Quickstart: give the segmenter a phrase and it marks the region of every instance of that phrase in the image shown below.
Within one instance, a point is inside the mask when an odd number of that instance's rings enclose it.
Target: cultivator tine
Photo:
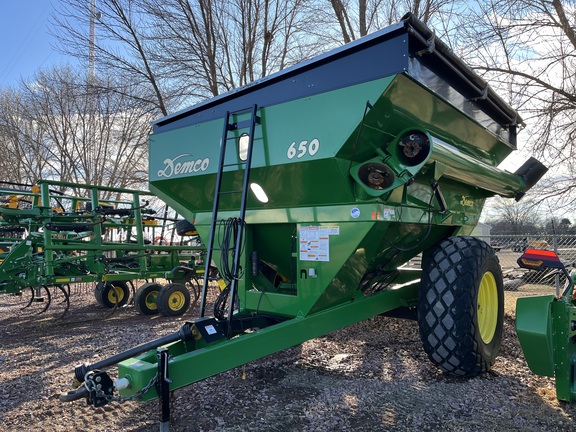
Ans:
[[[127,283],[130,287],[131,293],[132,294],[128,304],[133,305],[134,305],[134,301],[136,290],[132,280],[128,280]]]
[[[60,289],[62,292],[64,296],[64,300],[63,300],[59,303],[68,303],[69,305],[70,289],[68,284],[66,289],[65,287],[61,285],[54,285],[54,287]]]
[[[68,288],[68,293],[67,290],[61,285],[55,285],[55,288],[57,288],[62,292],[64,296],[64,300],[60,303],[64,303],[66,304],[64,310],[60,316],[59,315],[59,319],[63,319],[65,315],[66,315],[68,311],[70,306],[69,293],[69,285]]]
[[[41,311],[40,311],[36,314],[39,315],[45,313],[48,309],[51,303],[51,295],[49,290],[47,286],[44,285],[40,287],[39,288],[45,291],[46,294],[45,299],[46,298],[45,304]],[[40,298],[44,298],[44,297],[38,297]]]
[[[31,292],[31,297],[27,304],[20,309],[23,310],[29,307],[34,303],[44,303],[43,309],[35,314],[41,314],[47,311],[51,303],[51,294],[46,286],[38,286],[36,287],[28,287]],[[45,291],[45,295],[41,294],[43,289]]]
[[[43,285],[42,286],[32,287],[28,287],[31,293],[30,298],[27,302],[20,310],[24,310],[36,303],[42,303],[42,309],[34,313],[36,316],[47,312],[59,291],[63,294],[63,300],[59,303],[64,305],[64,309],[62,313],[57,319],[62,319],[66,315],[70,307],[70,290],[69,286],[65,287],[61,285],[53,285],[55,293],[54,296],[51,294],[49,286]],[[12,294],[15,295],[22,296],[22,291]]]
[[[105,319],[110,317],[113,316],[118,309],[119,302],[118,301],[117,297],[115,297],[116,301],[113,306],[104,316]]]
[[[35,299],[35,288],[33,287],[27,287],[30,289],[31,293],[31,297],[27,304],[20,309],[23,310],[31,306]]]

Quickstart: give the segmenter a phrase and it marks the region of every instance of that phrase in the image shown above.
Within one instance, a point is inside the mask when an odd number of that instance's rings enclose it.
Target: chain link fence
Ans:
[[[520,268],[517,261],[524,251],[529,248],[555,251],[562,262],[570,272],[574,267],[576,262],[576,236],[548,235],[534,235],[530,236],[510,235],[492,235],[488,237],[478,237],[491,245],[496,252],[501,264],[503,273],[505,290],[515,291],[526,285],[538,285],[542,287],[550,287],[555,289],[557,293],[564,288],[566,281],[564,274],[557,269],[531,270]]]
[[[551,294],[560,295],[564,290],[568,283],[563,272],[558,269],[531,270],[520,268],[517,261],[525,250],[529,248],[550,250],[555,251],[569,273],[575,268],[576,258],[576,236],[567,235],[542,234],[544,235],[492,235],[488,238],[478,237],[491,245],[495,250],[501,265],[504,278],[505,304],[506,311],[515,316],[516,304],[516,299],[520,297]]]
[[[500,262],[503,274],[505,295],[505,311],[515,317],[515,304],[518,297],[553,294],[558,295],[562,293],[567,285],[566,276],[557,269],[545,269],[540,271],[521,268],[517,261],[527,248],[551,250],[555,251],[562,262],[569,272],[576,267],[576,235],[546,235],[503,235],[475,236],[491,245],[495,250]],[[406,267],[421,268],[421,254],[407,262]]]
[[[575,268],[576,258],[576,236],[542,234],[544,235],[492,235],[486,238],[480,237],[494,248],[501,264],[504,279],[505,299],[505,310],[510,316],[515,316],[516,299],[520,297],[539,295],[547,295],[554,294],[558,296],[564,291],[568,283],[566,276],[558,269],[531,270],[522,268],[516,262],[527,248],[551,250],[555,251],[561,261],[569,272]]]

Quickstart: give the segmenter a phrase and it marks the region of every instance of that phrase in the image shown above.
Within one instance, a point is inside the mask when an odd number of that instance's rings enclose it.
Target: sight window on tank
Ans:
[[[249,143],[249,135],[245,133],[239,137],[238,142],[238,155],[241,161],[245,162],[247,160]]]

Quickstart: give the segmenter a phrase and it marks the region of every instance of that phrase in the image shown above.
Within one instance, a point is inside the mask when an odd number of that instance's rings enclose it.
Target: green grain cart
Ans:
[[[119,398],[162,399],[161,424],[167,425],[169,392],[205,378],[379,314],[417,319],[424,348],[431,360],[447,373],[468,378],[488,370],[496,359],[503,333],[503,288],[500,264],[491,246],[469,235],[478,222],[485,199],[495,195],[520,199],[547,170],[533,158],[513,173],[496,168],[516,147],[516,132],[521,119],[489,86],[450,51],[424,24],[408,14],[400,23],[295,66],[157,121],[150,137],[149,187],[153,192],[194,225],[207,248],[206,264],[214,261],[228,285],[209,309],[207,271],[197,318],[188,321],[179,331],[94,364],[77,366],[75,376],[84,385],[60,397],[66,401],[87,397],[96,407]],[[409,269],[404,264],[423,253],[422,269]],[[112,381],[103,369],[118,364],[118,380]]]

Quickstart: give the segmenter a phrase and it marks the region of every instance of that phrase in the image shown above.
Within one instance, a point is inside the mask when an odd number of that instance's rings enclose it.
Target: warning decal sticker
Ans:
[[[299,232],[299,239],[300,261],[329,261],[329,243],[330,235],[339,235],[339,227],[335,226],[330,227],[320,226],[301,226]]]

